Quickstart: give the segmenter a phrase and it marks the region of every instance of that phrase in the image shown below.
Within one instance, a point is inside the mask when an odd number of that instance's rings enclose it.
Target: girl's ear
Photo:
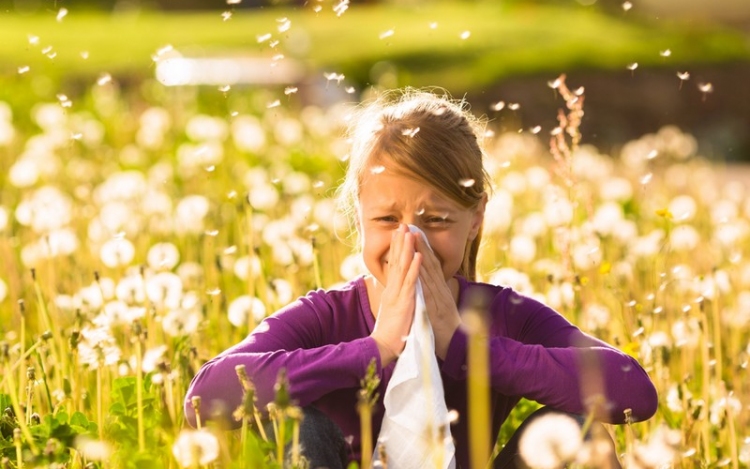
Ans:
[[[486,206],[488,200],[488,196],[486,192],[485,192],[477,205],[473,210],[471,226],[469,237],[472,242],[475,239],[482,225],[484,217]]]

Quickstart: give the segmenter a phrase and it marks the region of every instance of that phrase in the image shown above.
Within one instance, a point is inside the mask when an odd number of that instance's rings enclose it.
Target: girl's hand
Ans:
[[[403,350],[405,345],[405,339],[409,332],[414,315],[415,305],[416,283],[419,277],[422,255],[415,250],[415,237],[405,225],[401,225],[393,232],[388,257],[388,269],[385,287],[380,297],[380,303],[374,328],[370,336],[376,341],[381,357],[381,366],[385,366],[394,361]]]
[[[462,323],[454,297],[449,285],[445,279],[440,262],[420,234],[417,238],[416,248],[423,258],[420,274],[427,312],[435,338],[435,346],[436,354],[440,359],[445,359],[450,342],[456,330]]]

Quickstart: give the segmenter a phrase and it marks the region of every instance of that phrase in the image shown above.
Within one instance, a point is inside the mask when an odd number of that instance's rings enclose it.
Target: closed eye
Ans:
[[[432,227],[444,227],[452,223],[452,220],[447,217],[439,216],[430,216],[424,218],[424,222],[427,226]]]
[[[383,216],[381,217],[377,217],[373,219],[377,222],[386,223],[398,223],[397,217],[393,216]]]

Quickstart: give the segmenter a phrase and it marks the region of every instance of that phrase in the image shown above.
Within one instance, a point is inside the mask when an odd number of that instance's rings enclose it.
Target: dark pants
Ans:
[[[302,455],[310,462],[309,469],[346,469],[348,462],[348,446],[339,427],[322,412],[312,407],[305,407],[304,412],[304,417],[300,426],[300,444],[302,448]],[[494,462],[493,467],[497,469],[528,469],[521,457],[518,450],[518,444],[521,436],[531,421],[544,415],[557,411],[551,408],[543,407],[533,413],[523,422],[501,450]],[[616,456],[615,444],[601,423],[594,422],[587,431],[586,440],[593,437],[600,438],[610,450],[603,452],[609,456],[603,461],[598,461],[597,467],[605,469],[617,469],[621,468]],[[585,419],[577,415],[565,414],[574,418],[582,426]]]

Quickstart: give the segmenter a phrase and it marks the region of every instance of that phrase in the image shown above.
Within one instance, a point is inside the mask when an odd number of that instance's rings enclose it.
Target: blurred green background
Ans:
[[[487,115],[502,130],[552,129],[561,100],[547,84],[564,72],[571,87],[585,86],[586,116],[582,127],[585,142],[596,144],[602,151],[614,151],[622,143],[671,124],[697,136],[703,155],[719,160],[750,161],[750,29],[750,3],[746,0],[642,0],[456,1],[450,2],[416,1],[389,2],[212,0],[1,0],[0,5],[0,99],[20,111],[40,101],[59,101],[62,94],[77,106],[97,83],[111,78],[136,103],[179,92],[155,81],[155,72],[164,52],[192,58],[264,58],[266,68],[293,64],[302,74],[275,73],[276,83],[266,84],[247,80],[234,83],[185,86],[198,95],[208,110],[218,102],[262,89],[281,97],[285,106],[325,105],[341,100],[357,100],[369,87],[440,86],[472,103],[475,113]],[[16,118],[22,125],[28,117],[18,112]]]

